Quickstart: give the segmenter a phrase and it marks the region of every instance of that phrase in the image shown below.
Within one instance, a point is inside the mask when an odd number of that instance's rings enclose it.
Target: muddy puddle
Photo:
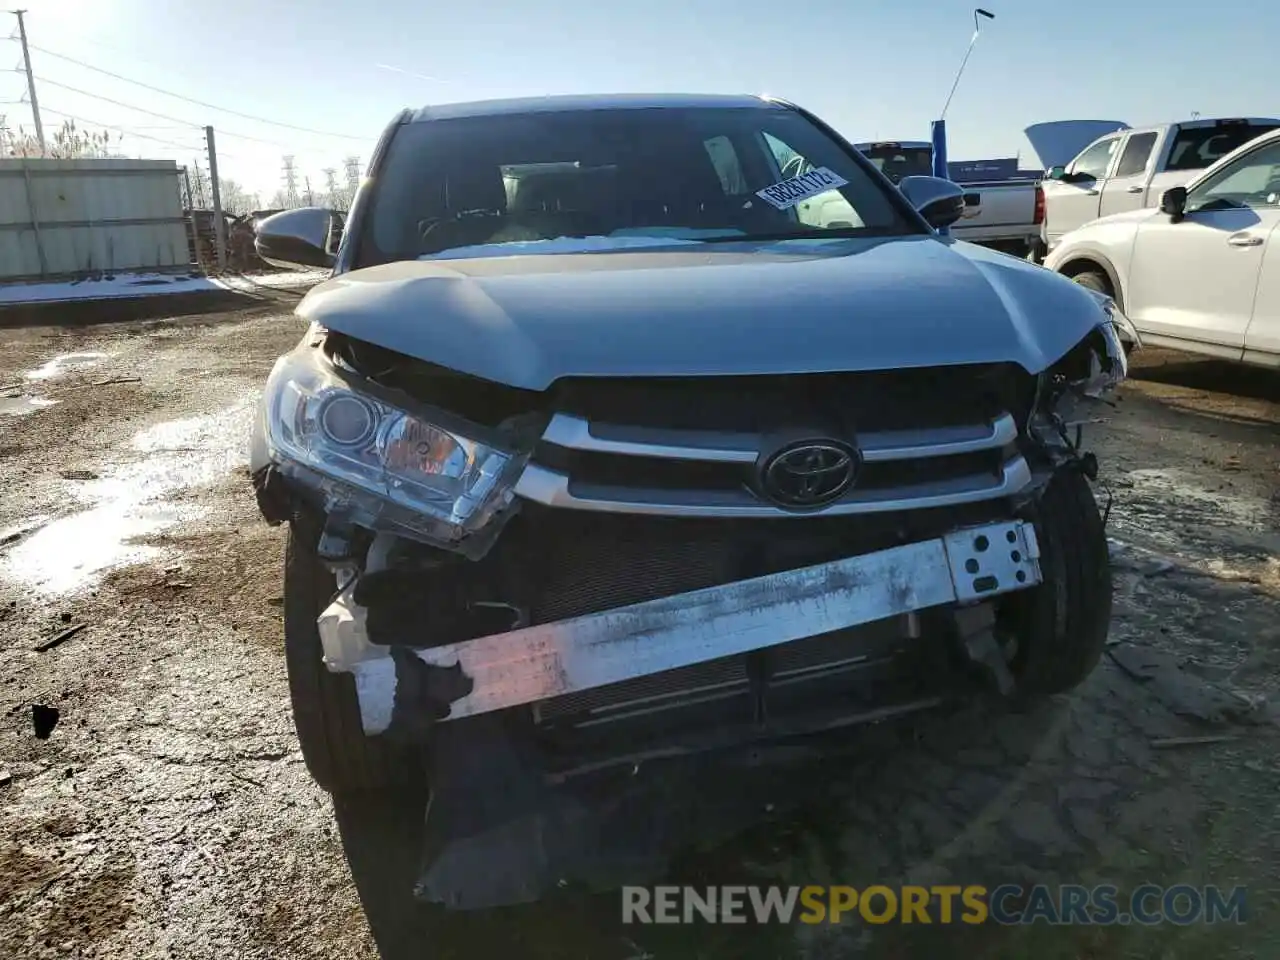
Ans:
[[[140,432],[130,442],[117,462],[97,472],[84,471],[84,479],[65,480],[66,496],[78,509],[55,519],[29,517],[10,534],[11,542],[0,554],[0,579],[42,595],[68,594],[92,586],[103,572],[123,566],[163,559],[167,551],[144,541],[158,534],[201,519],[205,509],[194,504],[169,502],[175,495],[212,485],[247,462],[247,445],[256,398],[249,397],[215,414],[161,423]]]
[[[1273,497],[1251,493],[1241,485],[1206,485],[1204,476],[1172,467],[1131,470],[1117,480],[1111,517],[1112,529],[1123,539],[1177,553],[1193,552],[1207,558],[1265,561],[1280,555],[1280,503]]]
[[[0,397],[0,416],[19,416],[33,413],[54,405],[59,401],[41,397],[18,395],[20,396],[6,396]]]

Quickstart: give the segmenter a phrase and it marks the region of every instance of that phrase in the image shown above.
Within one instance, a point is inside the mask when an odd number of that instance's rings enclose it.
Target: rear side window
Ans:
[[[1141,173],[1145,170],[1157,137],[1155,132],[1132,134],[1128,139],[1114,175],[1118,177],[1132,176]]]
[[[1276,125],[1248,124],[1240,125],[1179,128],[1174,140],[1167,169],[1184,171],[1204,169],[1237,148],[1271,130],[1276,129]]]

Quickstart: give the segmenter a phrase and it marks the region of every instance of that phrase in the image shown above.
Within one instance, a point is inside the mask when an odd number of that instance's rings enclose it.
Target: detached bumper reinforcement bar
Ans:
[[[449,720],[505,709],[777,645],[939,605],[969,602],[1034,586],[1042,581],[1037,540],[1031,524],[1015,521],[964,528],[944,536],[819,565],[680,594],[573,619],[534,626],[439,647],[408,651],[429,666],[458,668],[471,683],[471,691],[452,701]],[[328,667],[354,673],[364,732],[377,735],[389,728],[398,692],[397,664],[387,649],[369,644],[363,630],[363,610],[351,607],[347,590],[319,619]]]

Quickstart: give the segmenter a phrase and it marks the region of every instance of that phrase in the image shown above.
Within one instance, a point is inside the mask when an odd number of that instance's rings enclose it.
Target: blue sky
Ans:
[[[484,0],[480,2],[289,0],[26,0],[29,41],[47,130],[70,114],[124,130],[123,151],[191,163],[202,146],[201,125],[217,127],[222,172],[267,197],[280,186],[280,155],[294,153],[299,170],[319,186],[324,167],[339,167],[347,155],[366,157],[381,127],[401,106],[502,96],[601,91],[764,92],[792,99],[817,112],[852,140],[880,138],[926,139],[972,32],[972,5],[948,0],[661,0]],[[997,20],[986,23],[948,115],[951,159],[974,159],[1030,152],[1020,130],[1034,121],[1087,117],[1125,120],[1135,125],[1202,116],[1280,114],[1280,85],[1274,62],[1280,15],[1277,0],[1234,0],[1213,8],[1178,0],[1132,0],[1096,5],[988,1]],[[199,106],[85,69],[53,53],[232,111],[319,131],[311,134]],[[0,60],[5,68],[21,64],[12,16],[0,12]],[[21,72],[0,72],[0,101],[19,100],[25,87]],[[10,125],[31,126],[26,104],[0,103]]]

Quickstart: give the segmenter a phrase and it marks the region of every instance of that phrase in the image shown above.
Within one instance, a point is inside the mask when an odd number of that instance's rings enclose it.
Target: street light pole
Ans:
[[[975,8],[973,16],[974,20],[974,31],[954,80],[940,116],[932,125],[931,131],[932,151],[932,171],[934,176],[943,179],[949,179],[945,116],[980,32],[980,18],[994,20],[994,14],[982,8]],[[944,236],[949,235],[949,229],[945,228],[939,231]]]
[[[980,34],[980,18],[994,20],[994,14],[982,8],[974,8],[974,30],[967,48],[956,75],[939,119],[941,121],[945,120],[945,116],[976,42]]]

